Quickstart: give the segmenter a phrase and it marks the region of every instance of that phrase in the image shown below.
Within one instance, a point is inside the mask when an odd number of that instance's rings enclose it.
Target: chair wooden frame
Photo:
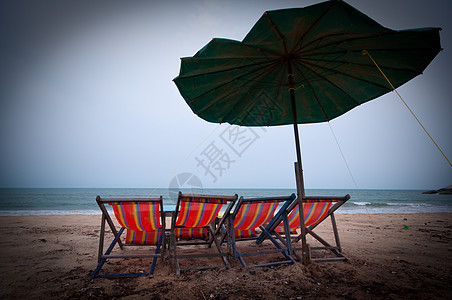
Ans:
[[[98,254],[98,265],[91,275],[90,280],[99,277],[132,277],[152,275],[158,258],[164,259],[166,245],[165,230],[165,214],[163,210],[163,203],[162,196],[159,198],[103,198],[97,196],[96,201],[102,212],[101,227]],[[136,232],[152,233],[157,231],[157,240],[155,244],[155,252],[145,253],[134,251],[127,251],[129,253],[111,254],[116,245],[119,245],[120,249],[124,250],[126,246],[133,246],[136,244],[127,244],[121,237],[124,231],[131,230],[123,226],[117,231],[113,220],[104,204],[119,205],[129,204],[136,207],[145,204],[156,207],[156,209],[150,212],[149,219],[153,218],[157,229],[152,231],[132,231]],[[98,274],[107,259],[126,259],[128,258],[153,258],[149,272],[106,274]],[[114,236],[113,240],[104,254],[105,230],[105,223],[107,223]],[[138,222],[144,223],[144,219],[140,218],[140,216],[136,216]],[[117,218],[115,213],[116,220],[121,224],[121,221]],[[150,227],[152,225],[144,224],[144,226]],[[142,246],[151,246],[149,245],[139,244]],[[158,224],[160,221],[160,227]]]
[[[286,225],[287,217],[286,210],[296,197],[293,193],[291,196],[256,198],[245,199],[241,196],[233,213],[228,216],[226,229],[223,225],[222,243],[227,237],[228,247],[228,253],[232,256],[234,260],[238,259],[243,267],[268,267],[277,266],[283,264],[293,264],[294,260],[290,257],[290,253],[265,229],[264,225],[271,221],[272,219],[281,217]],[[250,251],[247,252],[239,251],[238,242],[257,240],[255,232],[257,228],[261,229],[263,235],[271,241],[275,248],[271,249],[266,249],[254,252]],[[276,262],[251,265],[247,265],[244,260],[244,257],[271,254],[273,253],[280,253],[284,256],[285,260]],[[285,202],[275,215],[278,205],[283,202]],[[237,238],[236,233],[247,236],[242,238]]]
[[[334,212],[350,199],[350,195],[348,195],[341,197],[319,196],[308,196],[303,198],[302,201],[305,224],[305,232],[313,237],[324,246],[319,247],[308,247],[308,254],[309,260],[321,262],[347,260],[347,257],[343,254],[336,223]],[[293,245],[302,239],[302,235],[292,236],[289,238],[284,238],[276,229],[277,227],[282,225],[286,226],[281,218],[272,220],[265,229],[269,232],[276,236],[288,250],[291,253],[299,260],[303,259],[296,251],[303,249],[295,247]],[[335,243],[335,246],[328,242],[313,230],[329,217],[331,220]],[[288,218],[296,221],[291,224],[289,221],[289,231],[292,229],[300,228],[300,226],[298,210],[294,212],[299,204],[298,201],[294,201],[287,209]],[[313,221],[306,218],[315,205],[319,205],[323,203],[330,205],[329,209]],[[324,258],[311,258],[311,250],[328,250],[335,256]],[[257,241],[259,243],[263,241],[266,237],[261,234]],[[287,230],[283,231],[287,234]]]
[[[221,257],[226,268],[231,268],[225,253],[223,251],[220,244],[215,235],[215,222],[219,212],[220,207],[225,204],[229,203],[223,216],[220,221],[221,224],[228,217],[228,213],[232,208],[239,196],[207,195],[185,194],[179,193],[176,208],[172,216],[169,253],[170,262],[178,277],[181,272],[216,268],[219,266],[205,266],[193,268],[180,268],[180,259],[187,259],[205,257]],[[215,209],[203,222],[207,221],[207,224],[195,224],[196,222],[189,221],[190,224],[180,225],[185,220],[193,220],[200,216],[202,212],[198,208],[190,210],[181,211],[182,205],[192,205],[196,203],[202,203],[204,209],[211,205],[218,205]],[[210,248],[213,242],[219,253],[203,253],[181,254],[179,252],[184,246],[191,245],[205,245]],[[203,240],[199,238],[192,238],[180,236],[179,230],[192,229],[202,229],[207,231],[207,239]]]

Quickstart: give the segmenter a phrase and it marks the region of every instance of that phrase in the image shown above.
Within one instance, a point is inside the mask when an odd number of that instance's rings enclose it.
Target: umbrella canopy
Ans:
[[[180,73],[174,80],[181,94],[196,115],[210,122],[225,123],[248,126],[268,126],[294,123],[289,91],[290,85],[288,74],[293,74],[293,86],[295,93],[297,124],[329,121],[363,103],[380,96],[392,90],[368,56],[363,54],[364,49],[369,52],[396,88],[420,74],[440,51],[439,28],[430,28],[396,31],[384,27],[344,2],[334,0],[303,8],[286,9],[265,12],[248,34],[242,41],[215,38],[192,57],[182,58]]]

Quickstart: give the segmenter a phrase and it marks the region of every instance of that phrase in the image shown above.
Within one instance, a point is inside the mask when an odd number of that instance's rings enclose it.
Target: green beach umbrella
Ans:
[[[427,28],[395,31],[384,27],[343,1],[333,0],[302,8],[284,9],[265,12],[242,41],[215,38],[192,57],[182,58],[180,72],[174,81],[183,97],[194,113],[208,122],[236,124],[242,126],[271,126],[293,124],[299,173],[302,183],[297,184],[299,196],[304,196],[304,187],[302,178],[301,157],[297,124],[324,122],[332,120],[361,104],[385,94],[393,90],[376,66],[376,62],[395,89],[420,74],[440,51],[439,28]]]

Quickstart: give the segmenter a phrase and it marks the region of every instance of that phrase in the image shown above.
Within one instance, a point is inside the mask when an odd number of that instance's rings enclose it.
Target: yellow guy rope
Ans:
[[[368,55],[369,57],[378,69],[383,76],[387,81],[391,87],[397,94],[407,108],[417,121],[422,128],[441,153],[451,166],[452,166],[451,162],[433,138],[429,133],[415,114],[404,100],[390,81],[367,50],[363,50],[362,53],[364,55]]]
[[[156,188],[153,189],[147,197],[148,198],[168,179],[190,156],[208,139],[221,125],[221,123],[217,126],[192,150],[169,174],[158,184]]]

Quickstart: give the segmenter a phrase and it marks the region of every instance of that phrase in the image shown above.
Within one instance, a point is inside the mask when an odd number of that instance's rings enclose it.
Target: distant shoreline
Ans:
[[[40,213],[32,214],[34,213],[24,214],[4,214],[0,210],[0,218],[7,218],[34,217],[57,216],[66,216],[70,217],[77,216],[101,216],[101,210],[97,211],[93,211],[89,213],[82,213],[78,212],[70,213],[66,212],[56,213],[44,213],[38,214]],[[355,212],[357,213],[349,212],[342,212],[339,210],[335,212],[335,214],[346,215],[399,215],[422,214],[452,214],[452,212],[409,212],[392,213],[388,212],[372,213]],[[169,213],[169,210],[165,211]]]
[[[158,189],[150,196],[150,189],[77,189],[0,189],[0,216],[19,215],[71,215],[75,214],[96,215],[100,212],[95,200],[97,195],[107,198],[145,198],[163,196],[164,211],[173,211],[176,203],[179,189]],[[338,214],[375,213],[433,213],[452,212],[452,195],[422,194],[422,190],[360,190],[315,189],[306,191],[308,196],[344,196],[349,193],[351,197],[337,212]],[[230,195],[237,194],[246,198],[288,196],[296,191],[292,189],[203,189],[203,194],[220,195]],[[190,192],[192,189],[180,189],[184,192]]]

